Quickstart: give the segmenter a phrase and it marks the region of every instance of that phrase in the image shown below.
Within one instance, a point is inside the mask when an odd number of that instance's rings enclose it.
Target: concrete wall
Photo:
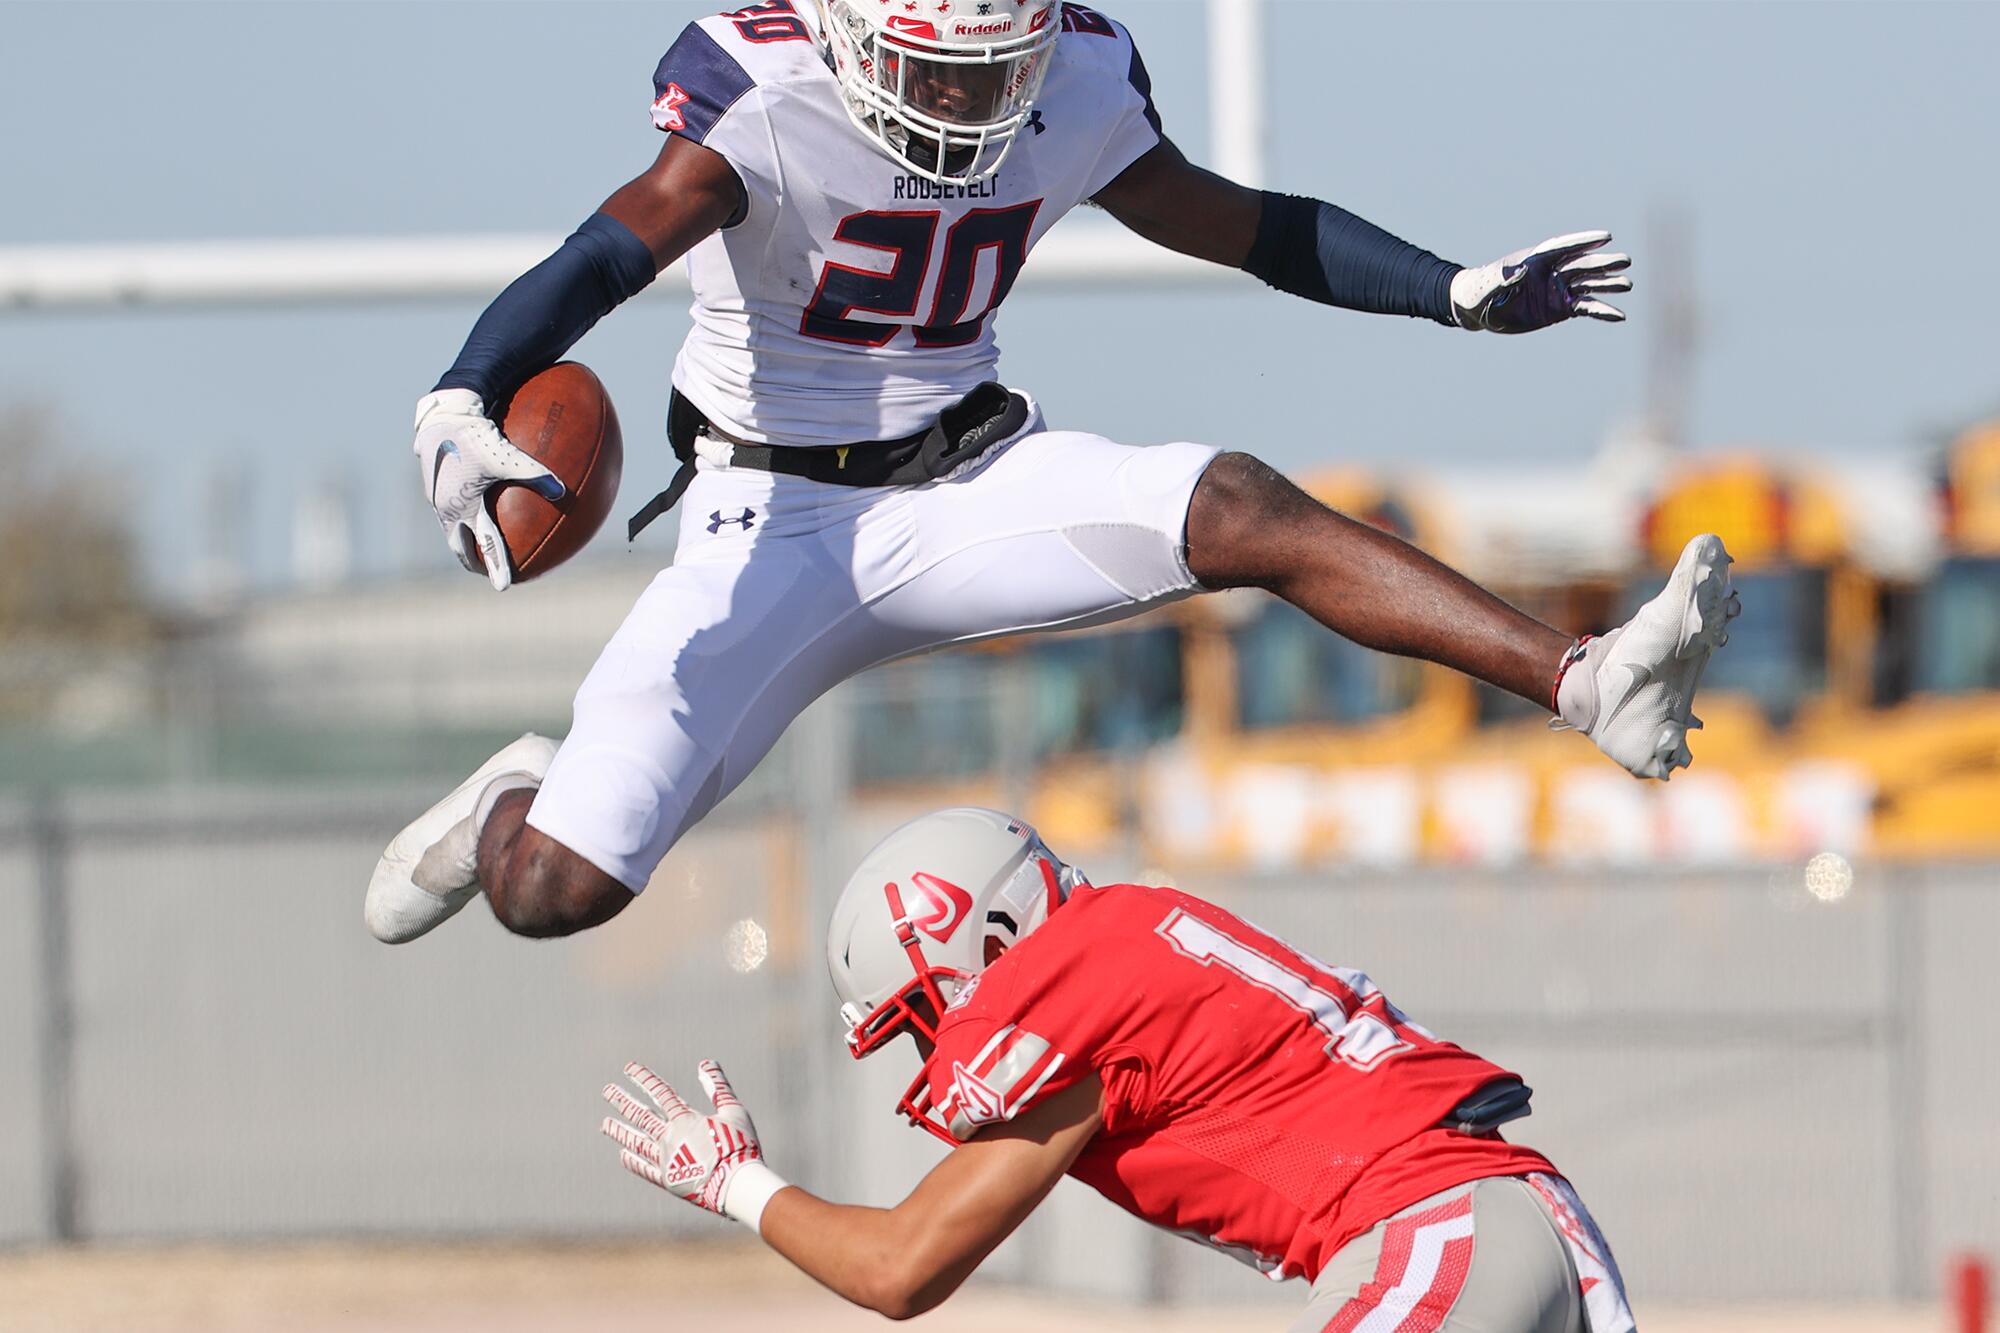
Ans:
[[[625,1178],[596,1134],[599,1086],[634,1056],[684,1080],[701,1056],[721,1057],[758,1118],[774,1162],[794,1179],[853,1199],[892,1202],[938,1150],[890,1114],[910,1070],[901,1052],[857,1066],[841,1052],[813,936],[835,869],[878,829],[838,831],[757,805],[726,806],[679,849],[646,895],[610,927],[564,942],[509,938],[477,903],[446,931],[396,950],[374,943],[359,925],[360,894],[380,845],[428,795],[389,793],[335,803],[241,794],[67,803],[56,826],[0,815],[0,1244],[48,1241],[65,1224],[85,1238],[293,1237],[365,1233],[596,1236],[708,1227],[709,1220]],[[1714,874],[1458,873],[1190,884],[1327,959],[1364,968],[1420,1022],[1521,1072],[1537,1090],[1535,1115],[1517,1130],[1569,1172],[1612,1238],[1639,1299],[1880,1298],[1928,1293],[1946,1252],[2000,1239],[1999,874],[1994,866],[1862,867],[1845,899],[1819,902],[1790,870]],[[1227,1260],[1133,1224],[1084,1190],[1067,1185],[988,1271],[1056,1289],[1165,1301],[1297,1300]],[[42,1119],[50,977],[66,973],[75,1037],[59,1067],[69,1109],[53,1135]],[[45,966],[42,875],[52,864],[69,919],[66,970]],[[52,1206],[64,1143],[76,1163],[67,1224]],[[740,947],[748,919],[767,934],[768,958],[746,972]]]

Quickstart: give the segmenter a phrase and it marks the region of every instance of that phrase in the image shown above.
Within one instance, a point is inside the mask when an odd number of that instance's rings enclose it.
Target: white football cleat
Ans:
[[[456,913],[480,891],[476,867],[479,833],[475,812],[489,788],[502,781],[508,789],[539,787],[559,747],[556,741],[530,732],[499,751],[462,784],[401,831],[389,844],[374,870],[365,900],[364,917],[369,931],[384,943],[401,943],[420,937]]]
[[[1665,779],[1692,761],[1685,734],[1702,726],[1690,707],[1711,653],[1727,642],[1726,624],[1741,611],[1728,574],[1731,560],[1719,536],[1703,534],[1688,541],[1664,589],[1622,626],[1602,636],[1581,641],[1562,666],[1555,693],[1559,714],[1552,726],[1576,728],[1637,777]]]

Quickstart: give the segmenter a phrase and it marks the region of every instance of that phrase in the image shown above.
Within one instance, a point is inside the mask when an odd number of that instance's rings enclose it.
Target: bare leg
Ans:
[[[630,903],[635,895],[609,874],[524,822],[535,793],[525,788],[500,797],[480,832],[478,855],[479,878],[494,915],[510,932],[531,937],[565,936],[609,921]]]
[[[1300,608],[1333,631],[1370,649],[1441,663],[1547,707],[1560,660],[1574,639],[1526,615],[1408,543],[1328,509],[1264,463],[1241,453],[1218,456],[1196,488],[1186,521],[1190,571],[1208,588],[1260,586]]]

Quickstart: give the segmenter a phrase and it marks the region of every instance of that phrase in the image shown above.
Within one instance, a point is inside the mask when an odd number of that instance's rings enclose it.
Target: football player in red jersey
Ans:
[[[1228,1252],[1274,1278],[1311,1281],[1311,1299],[1294,1329],[1346,1333],[1621,1333],[1634,1327],[1610,1250],[1571,1187],[1541,1154],[1502,1138],[1499,1126],[1528,1113],[1530,1091],[1517,1076],[1429,1032],[1400,1011],[1363,973],[1322,963],[1217,907],[1171,888],[1090,885],[1015,818],[965,807],[930,814],[899,828],[873,850],[846,886],[829,927],[828,962],[857,1058],[909,1031],[925,1061],[898,1110],[955,1147],[903,1202],[888,1210],[834,1204],[789,1185],[765,1164],[752,1120],[712,1061],[699,1074],[716,1110],[704,1116],[643,1065],[625,1069],[651,1105],[614,1083],[604,1093],[619,1114],[602,1122],[628,1170],[679,1196],[748,1225],[796,1266],[847,1299],[900,1319],[939,1305],[1068,1173],[1143,1220]]]

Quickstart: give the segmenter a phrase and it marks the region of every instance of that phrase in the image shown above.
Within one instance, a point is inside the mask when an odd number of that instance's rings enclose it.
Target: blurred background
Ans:
[[[1988,69],[2000,8],[1985,4],[1450,4],[1125,0],[1171,136],[1239,179],[1332,199],[1443,255],[1474,263],[1563,231],[1604,225],[1637,259],[1629,322],[1502,341],[1330,311],[1144,255],[1102,217],[1076,216],[1035,255],[998,326],[1009,380],[1038,394],[1053,421],[1137,443],[1189,438],[1258,452],[1336,506],[1414,540],[1552,623],[1583,633],[1625,619],[1695,531],[1725,536],[1746,611],[1705,679],[1695,767],[1665,786],[1635,783],[1527,706],[1439,670],[1366,654],[1258,593],[1211,596],[1109,628],[897,663],[837,688],[664,864],[641,902],[608,929],[541,945],[508,937],[485,913],[395,952],[362,931],[361,890],[386,838],[520,730],[564,731],[574,685],[672,547],[671,519],[498,598],[446,555],[407,454],[409,416],[488,298],[653,156],[650,70],[700,4],[19,3],[0,4],[10,70],[0,95],[0,939],[0,1327],[546,1327],[638,1310],[844,1318],[703,1217],[624,1178],[595,1136],[598,1086],[630,1057],[671,1071],[722,1058],[790,1178],[844,1198],[891,1202],[933,1156],[890,1112],[908,1069],[846,1060],[818,953],[826,909],[855,858],[900,818],[958,800],[1017,809],[1095,878],[1177,882],[1374,978],[1425,1024],[1523,1073],[1539,1095],[1521,1135],[1565,1167],[1617,1246],[1642,1323],[1657,1327],[1947,1327],[2000,1223],[2000,338],[1957,257],[1975,220],[2000,214],[2000,97]],[[1302,1298],[1066,1187],[938,1324],[1279,1326]],[[578,345],[621,407],[627,443],[625,514],[666,481],[666,373],[688,318],[672,274]]]

